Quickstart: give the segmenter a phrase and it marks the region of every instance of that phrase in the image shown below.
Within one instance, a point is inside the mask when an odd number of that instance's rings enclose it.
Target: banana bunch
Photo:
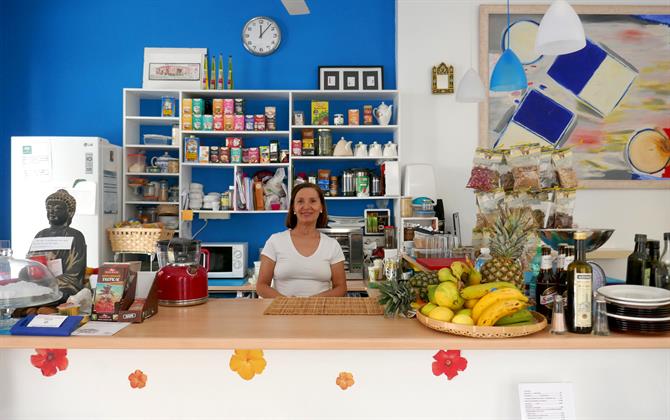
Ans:
[[[500,288],[489,292],[482,296],[477,302],[472,309],[472,318],[476,326],[493,326],[502,318],[513,314],[527,307],[528,298],[524,296],[522,292],[515,288]]]

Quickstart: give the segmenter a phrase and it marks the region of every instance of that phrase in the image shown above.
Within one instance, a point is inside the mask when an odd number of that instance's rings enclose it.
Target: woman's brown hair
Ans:
[[[296,227],[297,223],[297,217],[294,211],[294,204],[295,198],[298,192],[303,189],[308,188],[314,189],[317,193],[322,207],[322,211],[319,216],[316,223],[316,228],[323,228],[327,227],[328,221],[328,217],[324,194],[322,190],[315,184],[306,182],[297,185],[292,188],[292,191],[289,208],[285,223],[286,227],[292,229]]]

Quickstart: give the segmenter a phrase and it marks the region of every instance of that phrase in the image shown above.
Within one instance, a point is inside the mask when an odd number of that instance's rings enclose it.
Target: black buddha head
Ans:
[[[76,207],[76,200],[66,190],[60,189],[47,197],[45,203],[46,204],[47,218],[52,227],[69,226],[75,213]]]

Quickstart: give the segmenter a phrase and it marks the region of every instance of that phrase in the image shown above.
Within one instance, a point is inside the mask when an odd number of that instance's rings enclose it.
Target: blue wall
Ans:
[[[122,88],[142,86],[143,47],[207,47],[211,53],[233,54],[236,89],[318,89],[317,70],[319,65],[382,65],[384,69],[384,88],[396,89],[395,48],[395,0],[307,0],[312,14],[304,16],[289,16],[279,0],[236,1],[232,0],[202,0],[191,4],[173,0],[65,0],[0,0],[0,204],[0,239],[10,238],[10,179],[9,142],[12,135],[85,135],[105,137],[115,144],[122,144]],[[269,57],[255,57],[245,51],[240,40],[241,27],[250,17],[265,15],[275,18],[282,29],[283,40],[279,50]],[[218,240],[239,240],[248,235],[250,220],[265,227],[252,229],[251,234],[260,237],[282,228],[282,217],[244,215],[227,222],[216,222]],[[249,246],[257,249],[264,240],[259,239]],[[204,239],[212,239],[212,226]]]

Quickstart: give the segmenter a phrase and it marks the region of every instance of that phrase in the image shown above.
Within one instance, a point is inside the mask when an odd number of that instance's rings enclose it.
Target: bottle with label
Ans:
[[[557,282],[552,270],[552,262],[551,249],[545,246],[542,246],[541,251],[541,262],[540,271],[537,277],[536,284],[536,291],[535,295],[536,307],[537,312],[538,312],[546,317],[549,323],[551,322],[554,300],[557,293]]]
[[[221,53],[220,52],[218,61],[217,78],[217,90],[223,90],[224,88],[224,77],[223,62],[223,58]]]
[[[202,72],[202,76],[201,89],[205,90],[208,89],[209,85],[208,76],[208,58],[207,54],[204,54],[203,59]]]
[[[217,81],[216,74],[216,59],[214,55],[214,53],[211,58],[210,76],[209,85],[209,89],[211,90],[215,90],[216,88],[216,79]]]
[[[647,236],[643,234],[635,234],[635,248],[633,253],[628,257],[626,277],[626,283],[629,284],[642,285],[644,281],[646,258],[646,246]]]
[[[660,285],[657,281],[657,277],[660,273],[659,265],[660,253],[660,242],[656,240],[650,240],[646,242],[647,248],[647,258],[645,264],[645,270],[643,282],[643,286],[660,287]]]
[[[535,255],[534,255],[529,264],[530,274],[529,276],[525,276],[526,288],[526,295],[532,299],[531,302],[535,301],[536,294],[536,290],[537,278],[540,272],[540,268],[542,263],[542,245],[538,244]],[[536,306],[532,305],[528,307],[531,310],[536,310]]]
[[[492,259],[492,257],[490,254],[490,249],[488,248],[481,248],[480,250],[480,254],[477,258],[475,262],[475,266],[474,266],[477,271],[481,272],[481,269],[485,263]]]
[[[591,333],[592,327],[592,267],[586,262],[585,241],[588,233],[579,231],[574,233],[575,247],[575,260],[567,266],[567,278],[568,282],[567,293],[568,297],[565,310],[567,327],[570,332],[582,334],[587,334]]]
[[[229,55],[228,60],[228,68],[227,89],[231,91],[234,87],[233,78],[233,68],[232,55]]]
[[[558,279],[558,273],[563,271],[565,266],[565,260],[566,250],[568,246],[566,243],[561,243],[558,247],[558,253],[557,257],[554,262],[554,272],[557,276]]]
[[[659,273],[657,279],[657,287],[664,288],[670,290],[670,232],[664,232],[664,249],[659,262]]]
[[[567,267],[574,261],[575,257],[575,247],[567,245],[565,247],[561,275],[558,279],[558,287],[563,298],[564,303],[568,302],[567,301],[567,286],[568,282]]]

